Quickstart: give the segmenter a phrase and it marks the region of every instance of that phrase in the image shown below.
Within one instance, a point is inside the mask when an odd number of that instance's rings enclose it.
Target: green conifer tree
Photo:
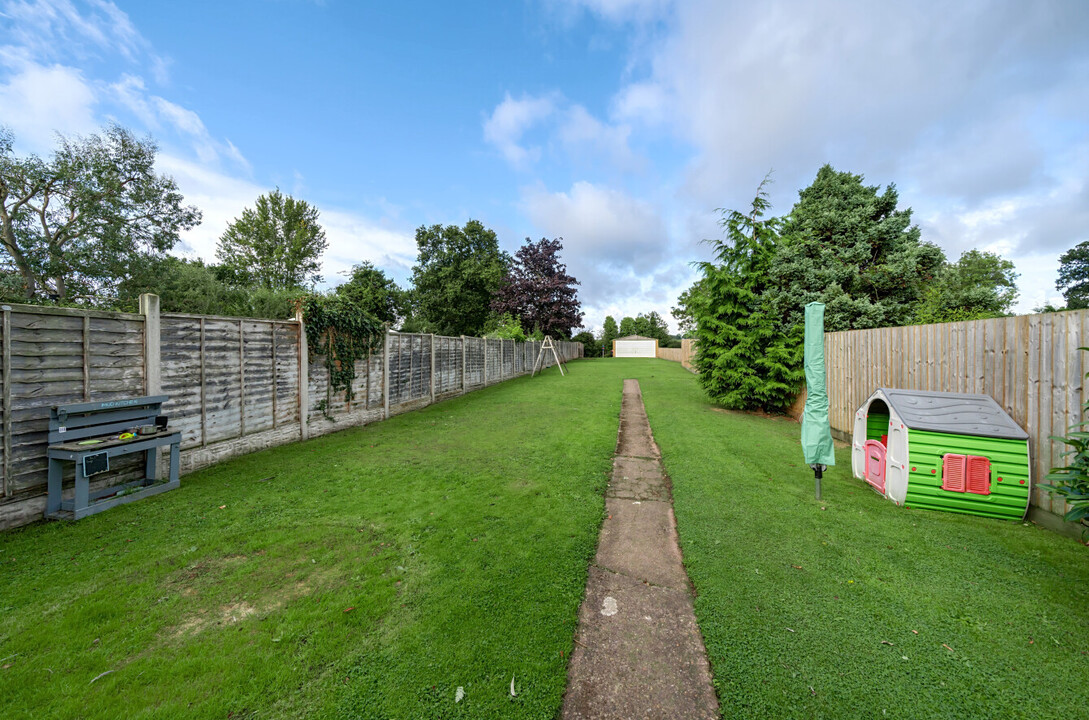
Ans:
[[[769,314],[764,298],[778,244],[779,218],[762,219],[769,205],[765,188],[770,179],[766,177],[759,187],[748,215],[732,210],[723,212],[722,224],[726,231],[726,240],[709,241],[720,264],[701,263],[703,293],[692,301],[699,347],[696,361],[700,382],[712,399],[728,408],[782,412],[793,402],[803,378],[801,367],[802,338],[796,330],[783,335],[776,319]]]

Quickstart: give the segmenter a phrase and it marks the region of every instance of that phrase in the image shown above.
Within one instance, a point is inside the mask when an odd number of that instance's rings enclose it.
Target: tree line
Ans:
[[[666,320],[655,310],[645,313],[639,313],[636,317],[624,316],[618,324],[613,316],[606,316],[601,332],[597,336],[587,331],[580,332],[572,339],[583,343],[586,358],[599,356],[612,357],[612,342],[618,338],[635,335],[658,340],[659,347],[681,347],[681,335],[670,334]]]
[[[804,380],[802,345],[805,304],[815,301],[824,302],[826,332],[999,317],[1009,314],[1018,294],[1014,264],[994,253],[973,249],[951,262],[939,247],[922,239],[920,229],[912,223],[912,208],[899,208],[896,186],[866,186],[863,176],[823,166],[786,216],[770,217],[766,176],[747,210],[720,210],[724,238],[709,241],[715,261],[699,263],[700,278],[681,295],[672,313],[684,332],[692,332],[700,341],[696,362],[701,383],[712,399],[730,408],[783,413],[794,400]],[[1089,241],[1062,255],[1058,289],[1063,291],[1070,309],[1089,306]]]
[[[156,143],[115,124],[95,135],[60,139],[52,157],[15,156],[13,133],[0,127],[0,301],[66,305],[135,311],[140,293],[158,293],[163,311],[219,315],[281,318],[291,316],[307,297],[321,296],[332,302],[346,304],[379,322],[409,332],[518,338],[550,336],[568,338],[583,318],[575,280],[561,261],[562,239],[527,240],[513,256],[499,248],[497,234],[474,219],[461,226],[421,226],[415,233],[418,255],[410,287],[402,288],[368,260],[354,265],[346,281],[327,293],[319,293],[321,258],[328,245],[317,208],[276,189],[261,196],[230,223],[218,241],[215,262],[181,258],[168,254],[180,241],[180,234],[200,224],[201,210],[185,203],[173,179],[155,172]]]

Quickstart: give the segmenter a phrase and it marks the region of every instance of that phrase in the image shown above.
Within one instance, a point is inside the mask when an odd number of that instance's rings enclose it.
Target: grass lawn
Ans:
[[[693,376],[667,361],[629,362],[622,375],[639,378],[649,419],[673,485],[675,509],[686,567],[698,593],[696,611],[710,656],[723,717],[1074,718],[1089,714],[1089,548],[1033,525],[896,507],[851,477],[849,451],[837,451],[837,466],[824,476],[822,502],[815,501],[812,472],[803,463],[797,423],[724,412],[707,403]]]
[[[620,376],[577,362],[566,379],[550,370],[542,377],[513,381],[373,425],[247,456],[183,478],[181,489],[72,523],[41,523],[0,536],[0,717],[9,718],[249,718],[290,717],[375,718],[552,718],[560,708],[578,608],[603,513],[603,492],[615,444],[622,385]],[[454,704],[459,685],[466,698]]]
[[[717,411],[679,364],[642,360],[589,360],[571,364],[571,376],[520,379],[371,426],[247,456],[183,478],[181,489],[74,523],[48,523],[0,534],[0,714],[5,718],[329,717],[334,718],[554,718],[560,706],[577,613],[603,512],[602,492],[614,449],[623,377],[639,378],[651,424],[673,483],[680,536],[724,717],[1079,717],[1085,715],[1089,666],[1089,549],[1050,532],[1018,523],[896,508],[850,477],[847,451],[824,480],[824,502],[814,502],[812,474],[802,463],[797,423]]]

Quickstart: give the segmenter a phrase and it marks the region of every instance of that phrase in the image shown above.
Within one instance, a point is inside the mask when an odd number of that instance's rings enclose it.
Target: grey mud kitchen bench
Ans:
[[[179,487],[179,464],[181,433],[168,431],[160,409],[169,396],[159,395],[99,402],[89,402],[51,407],[48,437],[48,492],[45,518],[77,520],[115,506]],[[145,453],[144,478],[91,491],[88,478],[109,471],[111,458],[138,452]],[[63,468],[66,462],[75,463],[74,498],[62,499]],[[169,477],[164,481],[157,481],[158,447],[170,446]]]

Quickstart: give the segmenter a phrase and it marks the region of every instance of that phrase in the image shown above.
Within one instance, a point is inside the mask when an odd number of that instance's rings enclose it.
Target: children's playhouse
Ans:
[[[956,512],[1008,519],[1021,519],[1027,511],[1030,488],[1028,434],[988,395],[879,388],[856,412],[853,431],[852,474],[898,505]]]

